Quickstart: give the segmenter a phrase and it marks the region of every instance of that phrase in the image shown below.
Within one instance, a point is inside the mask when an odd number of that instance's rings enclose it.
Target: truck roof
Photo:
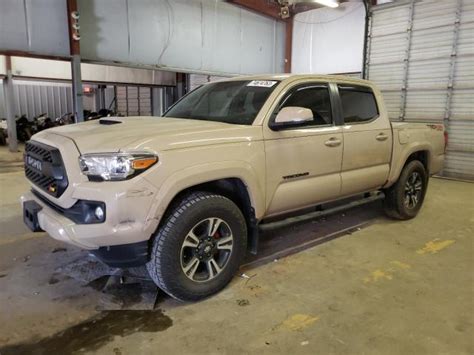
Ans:
[[[342,81],[346,82],[359,83],[365,85],[371,84],[371,82],[367,80],[357,78],[343,75],[334,75],[312,74],[261,74],[257,75],[239,76],[225,79],[222,80],[267,80],[292,81],[302,79],[319,80]]]

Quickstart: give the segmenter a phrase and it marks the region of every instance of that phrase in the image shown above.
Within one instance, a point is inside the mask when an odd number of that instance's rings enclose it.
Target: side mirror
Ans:
[[[313,121],[314,118],[311,110],[303,107],[292,106],[288,106],[281,109],[278,113],[274,121],[270,127],[275,130],[303,125],[308,122]]]

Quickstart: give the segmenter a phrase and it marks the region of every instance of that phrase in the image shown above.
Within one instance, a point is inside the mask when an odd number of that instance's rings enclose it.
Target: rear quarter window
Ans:
[[[375,97],[371,89],[367,87],[359,86],[338,85],[342,108],[344,121],[346,123],[362,123],[370,121],[378,117],[379,113]]]

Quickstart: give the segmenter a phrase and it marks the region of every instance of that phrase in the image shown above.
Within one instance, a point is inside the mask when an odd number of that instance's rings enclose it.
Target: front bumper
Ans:
[[[54,239],[89,250],[112,246],[137,243],[147,241],[157,227],[157,221],[149,218],[148,214],[153,201],[154,193],[138,195],[134,194],[108,194],[104,185],[104,194],[100,194],[106,206],[107,215],[104,222],[100,223],[86,224],[76,223],[60,210],[54,208],[54,204],[45,202],[46,197],[38,198],[37,193],[28,192],[21,196],[22,207],[31,200],[39,207],[36,214],[38,228],[46,232]],[[91,200],[90,195],[80,198],[86,200]],[[78,189],[74,195],[81,195]]]
[[[148,249],[149,251],[148,241],[143,241],[141,242],[121,245],[102,247],[92,250],[91,253],[104,263],[112,267],[135,267],[143,265],[148,261],[149,257]],[[25,224],[34,232],[38,232],[42,231],[39,221],[39,215],[43,208],[43,207],[33,200],[28,200],[23,203],[23,214]],[[53,209],[55,207],[40,198],[38,198]],[[37,198],[37,195],[33,193]]]

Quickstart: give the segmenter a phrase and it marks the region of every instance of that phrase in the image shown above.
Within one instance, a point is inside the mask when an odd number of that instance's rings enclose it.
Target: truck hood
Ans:
[[[41,132],[34,136],[40,137],[49,134],[56,134],[73,140],[82,154],[87,153],[112,152],[131,150],[145,150],[160,151],[193,147],[214,144],[233,143],[258,140],[262,140],[262,131],[260,126],[236,125],[210,121],[156,117],[108,117],[103,119],[82,123],[57,127]]]

